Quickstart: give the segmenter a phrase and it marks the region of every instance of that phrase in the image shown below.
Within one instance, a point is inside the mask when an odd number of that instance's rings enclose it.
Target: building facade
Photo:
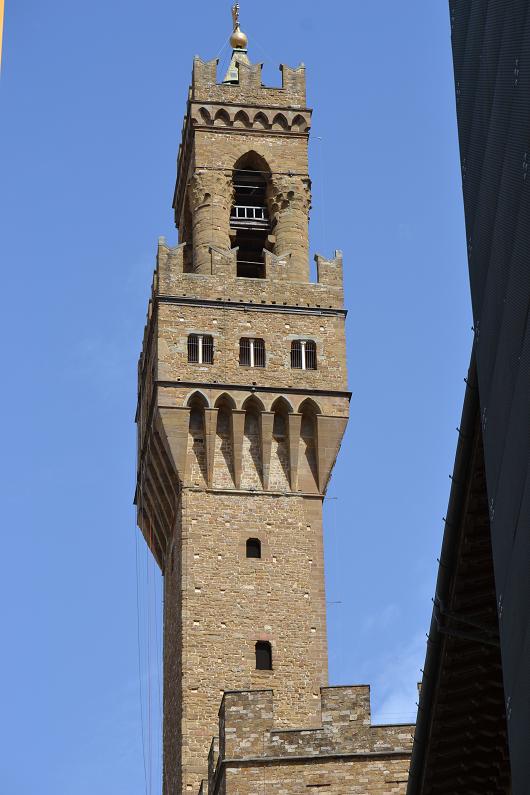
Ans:
[[[330,259],[316,256],[317,282],[310,282],[308,224],[311,199],[307,144],[312,115],[306,101],[305,69],[282,66],[282,88],[263,87],[260,64],[251,64],[234,7],[233,57],[224,81],[218,82],[216,61],[195,60],[179,155],[174,207],[180,243],[172,249],[161,238],[139,367],[137,508],[139,526],[164,575],[164,793],[210,793],[307,792],[306,785],[332,793],[403,793],[410,746],[410,727],[371,727],[368,688],[328,688],[322,520],[322,502],[348,420],[349,395],[347,384],[341,253]]]
[[[462,794],[522,795],[530,792],[530,577],[530,322],[530,179],[527,172],[530,155],[530,0],[450,0],[449,4],[470,285],[475,335],[439,572],[411,770],[409,795]]]

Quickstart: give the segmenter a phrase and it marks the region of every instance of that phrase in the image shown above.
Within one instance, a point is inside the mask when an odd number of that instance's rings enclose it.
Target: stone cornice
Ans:
[[[225,309],[233,309],[241,311],[251,311],[296,314],[324,316],[347,316],[347,309],[341,308],[303,307],[290,305],[276,304],[259,304],[252,302],[248,302],[207,299],[192,298],[164,295],[159,295],[154,297],[154,302],[178,305],[213,307],[219,307]]]

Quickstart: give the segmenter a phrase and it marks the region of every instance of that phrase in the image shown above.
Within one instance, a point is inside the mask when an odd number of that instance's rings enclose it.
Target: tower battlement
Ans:
[[[289,277],[290,252],[277,256],[268,251],[264,251],[264,275],[261,279],[238,277],[237,272],[237,248],[226,251],[214,246],[210,247],[210,272],[195,273],[186,271],[185,243],[172,247],[168,246],[164,238],[159,238],[157,254],[157,264],[153,284],[153,297],[181,297],[208,300],[263,304],[321,309],[344,309],[343,280],[343,260],[341,251],[336,251],[334,257],[326,258],[318,254],[314,258],[317,265],[317,282],[293,282]]]
[[[387,793],[399,792],[407,777],[414,725],[408,724],[387,726],[371,724],[370,686],[356,686],[323,688],[320,692],[321,725],[313,728],[287,729],[275,727],[274,714],[276,705],[273,690],[224,693],[219,713],[219,735],[213,739],[209,754],[208,781],[203,781],[201,793],[211,795],[223,792],[236,792],[240,795],[252,795],[265,777],[270,792],[281,785],[281,793],[299,793],[302,787],[326,786],[334,793],[355,791],[349,788],[358,783],[358,766],[364,765],[363,781],[387,785],[386,789],[376,790]],[[241,786],[241,772],[244,771],[244,785]]]
[[[246,57],[246,49],[234,55],[233,62],[236,68],[237,82],[218,81],[218,60],[203,61],[198,55],[194,58],[190,99],[195,102],[213,102],[233,104],[254,104],[261,107],[297,109],[306,108],[306,81],[305,66],[301,63],[296,69],[283,64],[279,67],[282,75],[282,87],[269,87],[262,84],[262,63],[251,64]]]

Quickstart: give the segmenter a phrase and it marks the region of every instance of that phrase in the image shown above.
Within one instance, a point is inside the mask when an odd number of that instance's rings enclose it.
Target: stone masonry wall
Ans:
[[[328,795],[399,795],[405,792],[414,725],[372,726],[370,714],[370,694],[368,686],[351,687],[323,688],[321,692],[321,725],[315,728],[285,730],[278,726],[276,716],[279,705],[277,696],[270,690],[225,693],[219,714],[219,738],[214,740],[210,753],[208,782],[203,782],[202,793],[210,795],[256,795],[262,793],[281,795],[306,795],[308,791],[324,792]]]
[[[270,172],[268,179],[268,204],[270,217],[274,221],[272,250],[277,256],[290,251],[292,257],[290,269],[293,281],[307,281],[309,277],[309,254],[308,225],[311,202],[310,183],[308,172],[307,135],[260,130],[251,133],[240,129],[197,127],[194,132],[193,159],[189,160],[188,173],[179,175],[179,180],[187,178],[189,183],[188,192],[189,204],[193,218],[193,239],[195,270],[205,273],[208,266],[208,245],[214,245],[224,249],[230,249],[230,212],[233,201],[233,171],[238,161],[250,152],[259,155],[262,170]]]
[[[172,755],[166,754],[166,770],[171,792],[180,792],[180,768],[182,772],[182,792],[196,792],[205,773],[207,756],[212,736],[217,731],[218,705],[224,690],[273,687],[280,697],[275,717],[279,727],[301,724],[314,727],[320,723],[320,688],[327,682],[327,665],[321,499],[256,495],[220,494],[186,490],[182,494],[182,514],[175,532],[176,553],[166,571],[165,694],[165,733]],[[255,666],[255,642],[268,639],[273,651],[273,671],[258,671]],[[246,558],[246,539],[259,538],[262,543],[262,559]]]
[[[281,66],[283,82],[282,88],[267,87],[262,84],[261,64],[250,65],[240,64],[239,75],[240,79],[237,85],[218,83],[217,66],[219,61],[213,60],[206,62],[196,56],[193,66],[192,85],[190,96],[194,101],[214,101],[275,106],[287,108],[304,108],[306,103],[306,80],[304,67],[292,68],[285,65]]]
[[[217,382],[227,384],[265,384],[269,387],[319,389],[345,391],[347,387],[346,366],[344,355],[345,342],[344,319],[343,315],[327,315],[251,310],[235,307],[190,306],[164,303],[160,305],[158,315],[158,345],[159,349],[157,377],[159,381]],[[300,370],[291,368],[291,342],[299,338],[315,340],[317,350],[317,370]],[[266,368],[252,368],[239,365],[240,338],[251,337],[264,339],[266,351]],[[212,335],[214,343],[214,364],[189,363],[187,343],[189,334]]]

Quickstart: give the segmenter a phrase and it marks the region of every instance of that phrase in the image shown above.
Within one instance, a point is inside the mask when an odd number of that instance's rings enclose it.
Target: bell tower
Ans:
[[[217,62],[195,58],[179,154],[174,208],[180,243],[172,249],[161,238],[139,368],[137,509],[139,526],[164,576],[164,794],[196,793],[207,775],[209,744],[217,732],[219,708],[224,691],[275,690],[274,721],[279,727],[318,726],[321,719],[320,688],[328,683],[322,523],[322,502],[347,423],[349,399],[347,388],[341,254],[329,259],[316,256],[318,282],[310,283],[308,224],[311,197],[308,170],[308,140],[312,111],[306,107],[305,69],[282,66],[282,88],[263,86],[260,64],[250,63],[236,5],[234,9],[233,54],[226,76],[218,80]]]

